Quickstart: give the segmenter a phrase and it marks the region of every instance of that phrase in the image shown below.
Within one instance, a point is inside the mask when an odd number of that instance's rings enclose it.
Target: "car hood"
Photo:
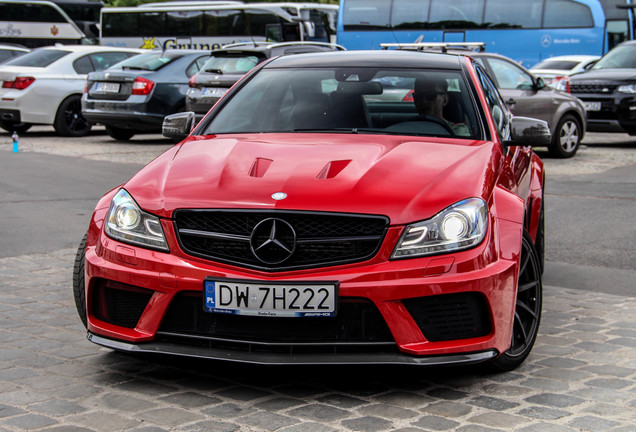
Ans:
[[[578,74],[572,75],[570,79],[572,82],[577,81],[582,81],[601,80],[605,81],[610,80],[619,81],[632,80],[636,80],[636,69],[601,69],[588,71]]]
[[[395,225],[429,218],[447,206],[469,197],[490,197],[502,156],[501,147],[490,142],[357,134],[298,134],[265,134],[192,137],[168,151],[145,167],[125,185],[142,209],[169,218],[174,210],[182,208],[246,208],[300,210],[380,214],[388,216]],[[278,192],[286,193],[286,198],[276,201],[271,195]]]

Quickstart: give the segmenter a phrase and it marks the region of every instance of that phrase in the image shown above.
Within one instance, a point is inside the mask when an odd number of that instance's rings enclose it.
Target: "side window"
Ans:
[[[593,27],[594,22],[591,10],[588,6],[569,0],[552,0],[546,2],[544,17],[544,28],[570,28]]]
[[[186,72],[187,77],[190,77],[200,71],[203,66],[207,61],[209,58],[209,56],[202,56],[200,57],[199,57],[187,67]]]
[[[475,67],[480,83],[486,97],[487,102],[496,127],[501,139],[508,139],[510,134],[509,115],[508,110],[494,84],[490,78],[480,66],[476,64]]]
[[[499,88],[506,89],[531,90],[533,89],[533,81],[532,76],[527,73],[522,69],[513,64],[499,59],[489,58],[488,61],[499,85]]]
[[[88,55],[76,59],[73,63],[73,67],[75,71],[79,74],[87,74],[90,72],[94,71],[94,69],[90,59]]]

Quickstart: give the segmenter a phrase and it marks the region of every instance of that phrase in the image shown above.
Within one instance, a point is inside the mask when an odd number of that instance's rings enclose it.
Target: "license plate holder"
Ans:
[[[600,111],[601,109],[601,102],[584,102],[584,106],[587,112],[588,111]]]
[[[96,92],[109,93],[118,93],[120,89],[120,84],[118,83],[100,82],[96,82],[94,86],[94,91]]]
[[[270,317],[334,317],[337,312],[339,281],[300,281],[276,282],[207,277],[204,281],[203,288],[204,301],[203,306],[205,312]]]
[[[220,98],[221,97],[226,93],[228,89],[224,88],[205,87],[203,90],[203,96]]]

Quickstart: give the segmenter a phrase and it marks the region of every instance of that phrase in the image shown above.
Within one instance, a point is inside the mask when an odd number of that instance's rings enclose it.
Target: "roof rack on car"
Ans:
[[[229,44],[222,46],[222,49],[242,47],[249,46],[257,47],[261,46],[265,46],[269,48],[275,48],[289,46],[304,45],[308,45],[328,47],[332,47],[342,51],[347,49],[343,46],[336,44],[324,42],[308,41],[275,42],[270,42],[256,41],[254,42],[241,42]]]
[[[420,51],[430,48],[439,48],[443,52],[447,52],[448,49],[464,49],[483,52],[485,49],[486,43],[480,42],[441,42],[437,43],[433,42],[416,42],[414,43],[381,43],[380,45],[383,50],[391,48],[400,49],[414,49]]]

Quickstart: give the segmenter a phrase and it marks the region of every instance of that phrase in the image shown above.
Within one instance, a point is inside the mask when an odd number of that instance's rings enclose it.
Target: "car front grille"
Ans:
[[[384,320],[375,305],[367,299],[355,298],[340,298],[337,317],[303,317],[299,318],[281,317],[246,316],[211,313],[203,311],[202,292],[181,292],[175,296],[157,332],[157,340],[189,345],[240,350],[284,353],[319,352],[325,353],[369,351],[397,352],[397,346]]]
[[[337,265],[369,259],[377,253],[388,228],[388,218],[381,216],[340,214],[312,212],[272,211],[179,210],[174,213],[175,229],[180,245],[185,252],[191,255],[215,261],[267,271],[276,271]]]
[[[466,293],[449,294],[421,297],[403,300],[404,305],[426,338],[432,342],[446,341],[473,338],[488,335],[491,331],[490,317],[486,299],[479,293],[470,292]]]
[[[582,93],[611,94],[620,86],[616,83],[592,82],[578,82],[572,83],[571,81],[570,86],[570,92],[575,94]]]

